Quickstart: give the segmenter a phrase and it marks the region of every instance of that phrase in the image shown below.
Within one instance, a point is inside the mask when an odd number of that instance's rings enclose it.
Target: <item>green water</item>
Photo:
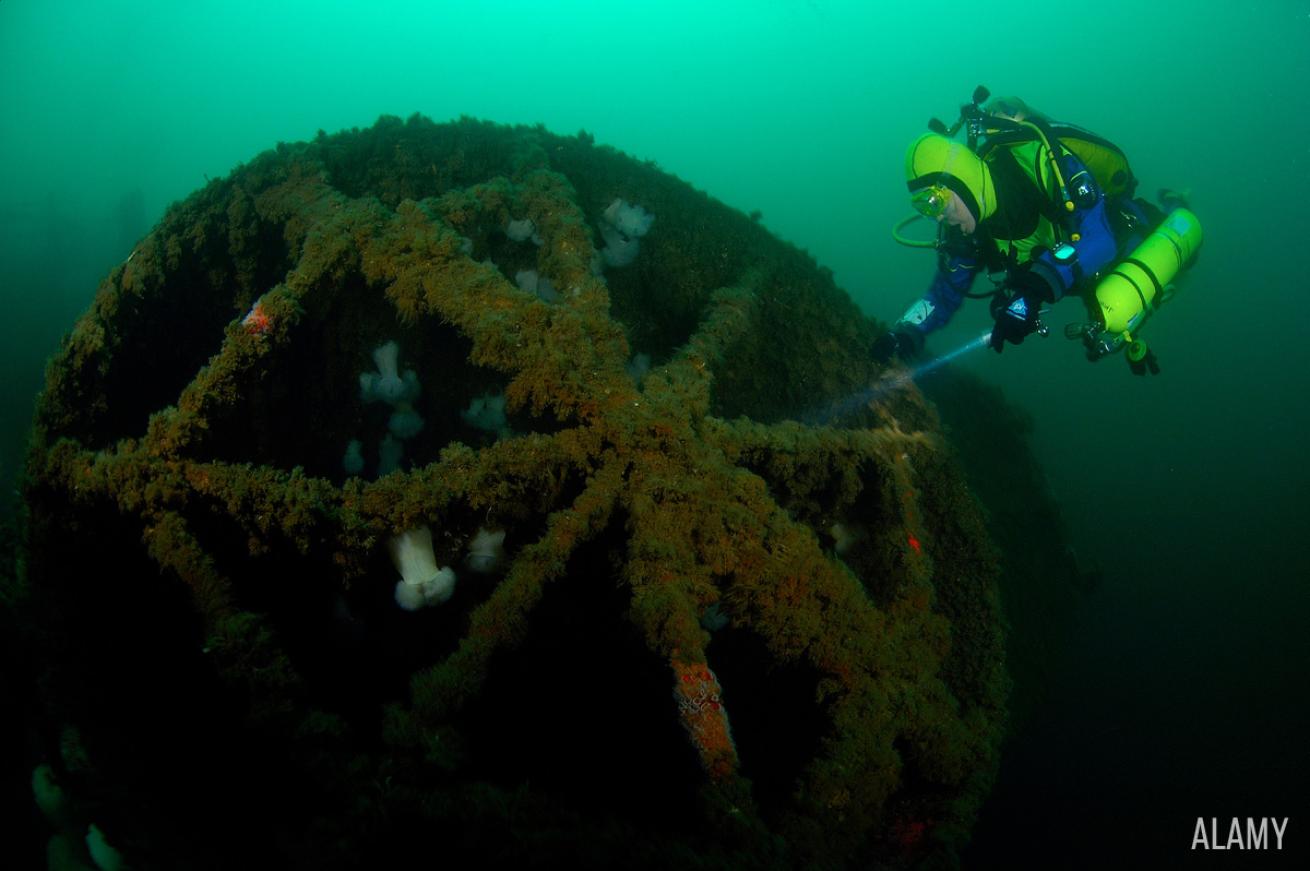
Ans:
[[[1184,293],[1149,326],[1164,374],[1134,379],[1118,358],[1090,366],[1060,337],[962,360],[1035,417],[1035,444],[1081,560],[1104,570],[1064,654],[1069,682],[1011,744],[994,799],[983,814],[971,862],[979,867],[1048,847],[1074,864],[1090,857],[1187,861],[1196,816],[1291,816],[1288,847],[1310,843],[1306,620],[1310,613],[1306,509],[1310,295],[1304,254],[1310,222],[1310,2],[1272,0],[1245,12],[1228,3],[1096,3],[1093,9],[949,3],[887,4],[825,2],[619,3],[80,2],[0,0],[0,486],[8,503],[44,361],[92,297],[97,282],[175,201],[271,145],[418,111],[438,121],[463,116],[577,132],[651,161],[742,211],[761,210],[765,226],[816,255],[869,314],[892,320],[928,285],[932,257],[894,244],[886,230],[907,211],[902,172],[903,150],[932,114],[948,119],[979,82],[1111,138],[1128,152],[1144,189],[1190,187],[1208,239]],[[972,303],[934,344],[942,351],[987,326],[986,304]]]

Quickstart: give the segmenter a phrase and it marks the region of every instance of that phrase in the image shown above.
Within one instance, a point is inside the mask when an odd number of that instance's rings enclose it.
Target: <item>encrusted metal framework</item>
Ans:
[[[494,655],[520,642],[549,586],[565,581],[578,549],[602,536],[626,538],[613,574],[629,596],[628,614],[652,655],[668,663],[670,699],[706,772],[704,788],[733,813],[760,824],[733,736],[733,686],[719,684],[703,618],[711,608],[762,642],[773,664],[801,664],[815,676],[813,706],[826,727],[785,811],[762,821],[785,832],[796,855],[844,859],[865,851],[919,849],[896,841],[898,832],[936,826],[950,843],[971,823],[972,804],[943,798],[981,795],[994,765],[1004,686],[990,559],[977,514],[933,433],[903,427],[884,411],[879,425],[848,429],[714,416],[715,371],[759,325],[762,310],[777,303],[767,261],[707,295],[693,334],[643,376],[631,374],[625,326],[612,318],[610,289],[594,268],[594,214],[562,172],[542,163],[417,200],[384,201],[333,186],[312,144],[279,149],[178,207],[109,279],[49,370],[29,471],[36,562],[55,525],[108,510],[138,529],[148,557],[187,586],[204,627],[208,656],[228,683],[246,688],[251,720],[292,733],[312,714],[303,681],[275,626],[244,599],[238,574],[271,553],[329,556],[334,570],[314,582],[351,595],[391,588],[395,577],[377,571],[386,538],[424,523],[445,537],[448,558],[483,517],[510,529],[507,568],[476,596],[439,607],[464,610],[457,641],[411,674],[408,697],[389,706],[380,751],[425,760],[440,772],[458,766],[450,733],[462,707],[479,693]],[[240,456],[237,420],[245,418],[307,334],[349,335],[342,313],[362,299],[389,306],[400,328],[438,327],[467,341],[467,365],[503,375],[510,413],[543,426],[479,445],[450,442],[429,462],[373,480],[318,474]],[[104,440],[115,355],[133,345],[138,314],[183,291],[214,297],[230,319],[206,364],[140,432]],[[531,218],[540,237],[536,264],[560,292],[554,303],[520,290],[479,249],[512,219]],[[284,247],[290,268],[274,287],[254,286],[261,246]],[[829,525],[837,520],[863,530],[862,550],[838,557]],[[178,275],[204,276],[187,262],[225,265],[217,284],[180,291]],[[241,531],[246,553],[215,553],[212,525]],[[362,329],[356,344],[330,372],[354,366],[374,337]],[[226,213],[227,238],[212,238],[212,215]],[[906,765],[914,767],[915,793],[902,795]],[[339,390],[343,407],[354,402],[348,382]],[[913,395],[903,400],[931,418]],[[420,370],[426,385],[443,375]]]

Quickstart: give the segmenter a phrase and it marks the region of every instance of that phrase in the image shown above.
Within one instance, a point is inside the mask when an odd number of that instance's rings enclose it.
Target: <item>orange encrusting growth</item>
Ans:
[[[722,700],[722,690],[715,675],[706,664],[676,662],[672,664],[675,677],[675,694],[681,721],[688,733],[706,771],[713,780],[720,781],[727,780],[736,774],[738,763],[736,748],[731,735],[727,713]]]

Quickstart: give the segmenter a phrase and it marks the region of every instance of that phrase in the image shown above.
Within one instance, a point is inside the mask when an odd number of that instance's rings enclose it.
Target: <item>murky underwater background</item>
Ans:
[[[1310,294],[1303,255],[1310,223],[1310,2],[1275,0],[1244,12],[1225,3],[1151,4],[1106,1],[1087,11],[938,2],[874,11],[875,4],[848,2],[597,3],[95,2],[2,0],[0,14],[0,478],[7,511],[44,362],[91,299],[97,283],[174,202],[276,143],[373,123],[381,113],[544,125],[554,133],[590,132],[596,139],[670,171],[813,253],[869,315],[892,321],[928,284],[932,256],[893,244],[887,229],[906,212],[903,149],[933,115],[949,120],[978,83],[1103,134],[1126,150],[1147,195],[1159,187],[1189,188],[1207,235],[1201,258],[1180,295],[1147,328],[1163,370],[1158,378],[1133,378],[1118,358],[1087,365],[1077,346],[1057,337],[960,360],[1033,415],[1033,439],[1081,563],[1101,580],[1083,599],[1075,632],[1054,656],[1067,680],[1014,729],[994,795],[982,815],[968,863],[982,867],[1046,849],[1069,861],[1186,860],[1196,816],[1291,816],[1290,846],[1310,822],[1307,669],[1310,561],[1304,541],[1310,488],[1307,324]],[[931,346],[945,351],[986,327],[986,304],[973,302]]]

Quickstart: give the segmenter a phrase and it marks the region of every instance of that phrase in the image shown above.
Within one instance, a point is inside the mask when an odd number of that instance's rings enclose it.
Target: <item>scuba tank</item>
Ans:
[[[1134,371],[1154,362],[1146,343],[1133,336],[1154,311],[1172,296],[1173,288],[1170,283],[1194,257],[1202,241],[1202,231],[1198,218],[1188,209],[1178,208],[1170,212],[1156,229],[1135,249],[1100,280],[1087,302],[1093,321],[1087,324],[1072,324],[1065,329],[1068,338],[1083,338],[1088,358],[1093,361],[1127,347],[1126,355]]]

